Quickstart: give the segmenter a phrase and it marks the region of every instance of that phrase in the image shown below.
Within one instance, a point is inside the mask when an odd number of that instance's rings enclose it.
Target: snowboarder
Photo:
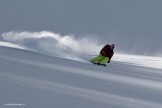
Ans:
[[[90,60],[90,62],[94,63],[95,64],[107,66],[106,65],[105,63],[110,63],[110,61],[114,53],[114,51],[113,51],[115,47],[115,45],[113,44],[110,45],[108,44],[106,45],[101,49],[100,54],[96,57]]]

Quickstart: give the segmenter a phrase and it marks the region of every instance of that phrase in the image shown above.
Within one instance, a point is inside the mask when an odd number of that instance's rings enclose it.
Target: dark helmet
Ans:
[[[115,44],[112,44],[110,45],[113,50],[115,48]]]

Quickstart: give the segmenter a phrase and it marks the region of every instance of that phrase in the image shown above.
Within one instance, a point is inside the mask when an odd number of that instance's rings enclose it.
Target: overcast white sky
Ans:
[[[156,53],[160,53],[162,49],[162,0],[0,0],[0,34],[11,31],[37,31],[46,30],[62,34],[72,34],[76,36],[85,36],[91,34],[96,35],[101,38],[98,40],[104,43],[114,42],[117,47],[115,48],[121,51],[126,51],[131,53],[134,52],[143,54],[145,53],[150,54]]]

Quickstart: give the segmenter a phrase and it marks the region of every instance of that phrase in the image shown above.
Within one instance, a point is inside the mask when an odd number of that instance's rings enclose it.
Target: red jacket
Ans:
[[[109,58],[108,62],[109,64],[110,60],[112,57],[114,53],[113,49],[109,46],[111,45],[106,45],[101,49],[100,54],[103,56],[105,56]]]

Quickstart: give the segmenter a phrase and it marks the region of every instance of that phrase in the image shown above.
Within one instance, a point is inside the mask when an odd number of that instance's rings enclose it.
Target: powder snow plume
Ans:
[[[94,55],[98,54],[99,51],[103,45],[99,44],[97,37],[87,36],[81,38],[77,38],[73,35],[67,35],[63,36],[57,33],[46,31],[36,32],[32,32],[26,31],[20,32],[10,31],[12,32],[8,32],[4,33],[1,35],[3,40],[11,43],[16,44],[23,47],[43,53],[49,55],[61,57],[69,59],[78,60],[87,60],[89,57],[89,55]]]

